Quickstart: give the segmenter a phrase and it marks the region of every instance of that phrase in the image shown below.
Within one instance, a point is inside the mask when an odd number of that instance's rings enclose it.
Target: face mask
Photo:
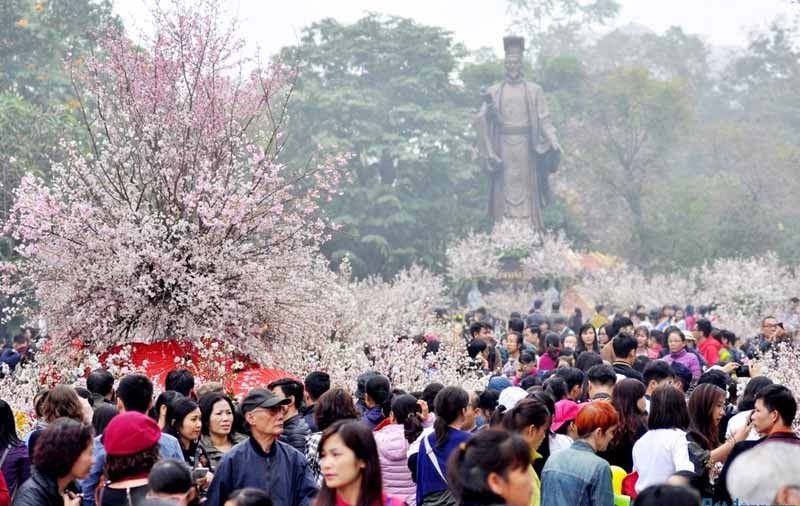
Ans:
[[[481,427],[485,424],[485,420],[483,416],[484,415],[478,415],[476,418],[476,427]]]

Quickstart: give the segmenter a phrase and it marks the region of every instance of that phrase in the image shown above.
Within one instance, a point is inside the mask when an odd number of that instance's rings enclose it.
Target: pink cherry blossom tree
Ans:
[[[320,311],[322,288],[334,278],[318,255],[318,246],[330,229],[317,204],[333,195],[347,156],[311,160],[302,168],[280,164],[287,104],[292,91],[293,71],[278,62],[265,66],[239,56],[243,44],[234,26],[221,26],[218,2],[174,0],[169,9],[154,10],[155,33],[135,44],[118,30],[99,40],[95,55],[70,69],[80,116],[91,142],[86,146],[64,140],[65,162],[53,165],[51,182],[30,175],[23,179],[5,229],[17,242],[18,263],[2,266],[3,290],[20,306],[33,299],[53,335],[65,342],[77,336],[93,351],[124,341],[179,338],[221,337],[236,342],[244,352],[264,349],[252,328],[267,325],[271,336],[289,333],[312,307]]]

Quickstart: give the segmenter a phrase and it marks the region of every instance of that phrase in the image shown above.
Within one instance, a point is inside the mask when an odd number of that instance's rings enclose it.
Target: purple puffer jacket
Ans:
[[[409,506],[415,506],[416,486],[411,477],[411,473],[407,464],[407,452],[409,444],[405,438],[403,424],[391,424],[374,433],[380,460],[384,491],[389,494],[402,497]]]
[[[693,379],[699,378],[702,372],[699,360],[694,354],[690,353],[685,349],[684,349],[677,353],[671,353],[662,358],[668,363],[677,362],[687,367],[691,371]]]

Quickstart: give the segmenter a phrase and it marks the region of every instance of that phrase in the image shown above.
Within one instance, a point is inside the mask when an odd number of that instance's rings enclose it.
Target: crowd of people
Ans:
[[[10,404],[0,400],[0,506],[278,505],[283,506],[469,506],[492,505],[527,506],[694,505],[702,501],[800,505],[800,439],[792,429],[797,412],[795,393],[763,376],[748,360],[791,338],[777,318],[764,318],[760,335],[741,343],[730,331],[718,329],[702,310],[666,306],[654,313],[638,308],[608,316],[601,305],[587,322],[578,315],[543,314],[539,301],[526,315],[514,314],[501,326],[482,310],[473,312],[464,333],[469,370],[486,376],[486,389],[476,390],[430,382],[421,392],[398,389],[382,371],[365,371],[354,385],[333,385],[327,372],[315,371],[302,378],[283,378],[233,399],[219,382],[196,383],[190,371],[176,368],[166,376],[163,392],[156,395],[152,379],[138,373],[116,378],[104,368],[91,371],[84,386],[59,385],[39,393],[33,401],[37,424],[29,434],[18,435]]]

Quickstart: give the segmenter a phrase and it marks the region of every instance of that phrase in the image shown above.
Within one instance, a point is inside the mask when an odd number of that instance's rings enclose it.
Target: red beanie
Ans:
[[[120,414],[114,417],[106,428],[102,436],[103,445],[108,455],[121,456],[134,454],[150,448],[157,444],[161,436],[161,432],[156,422],[150,418],[140,413],[131,411]]]

